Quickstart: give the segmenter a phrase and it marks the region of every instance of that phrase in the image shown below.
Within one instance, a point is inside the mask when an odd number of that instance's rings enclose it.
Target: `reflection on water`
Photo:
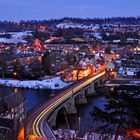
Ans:
[[[73,115],[68,115],[66,116],[68,120],[68,126],[66,120],[66,119],[63,113],[61,112],[58,117],[57,122],[57,128],[61,128],[68,129],[69,125],[71,127],[69,128],[73,130],[77,130],[81,133],[79,133],[80,136],[84,136],[85,132],[93,130],[98,124],[97,122],[93,122],[93,118],[91,118],[90,112],[92,112],[93,108],[95,105],[98,106],[98,107],[103,109],[104,107],[103,105],[105,104],[107,100],[106,101],[105,97],[101,96],[102,97],[93,96],[95,97],[89,97],[88,99],[88,103],[86,104],[80,105],[76,105],[78,113]]]
[[[93,97],[88,99],[88,104],[84,105],[79,105],[77,106],[78,112],[78,113],[75,117],[75,122],[74,122],[70,124],[72,129],[76,129],[78,130],[79,128],[80,133],[78,133],[82,136],[84,136],[85,132],[93,130],[98,124],[93,122],[93,118],[92,120],[90,113],[92,112],[94,106],[98,106],[99,108],[103,108],[103,105],[106,103],[107,99],[106,101],[105,97]],[[69,120],[71,120],[71,118],[69,115]]]
[[[17,88],[14,88],[14,92],[15,94],[19,91],[18,90]]]

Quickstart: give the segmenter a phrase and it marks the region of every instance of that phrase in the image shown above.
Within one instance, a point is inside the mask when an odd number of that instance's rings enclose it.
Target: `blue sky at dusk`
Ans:
[[[90,17],[88,18],[99,17],[103,17],[124,16],[140,16],[140,0],[0,0],[0,20],[10,20],[14,21],[25,20],[36,19],[38,20],[56,18],[60,18],[68,16],[69,17],[78,17],[85,18]]]

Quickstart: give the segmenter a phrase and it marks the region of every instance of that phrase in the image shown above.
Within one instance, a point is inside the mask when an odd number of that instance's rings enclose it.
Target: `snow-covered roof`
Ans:
[[[113,40],[113,43],[117,43],[121,42],[121,40]]]
[[[134,71],[127,71],[127,75],[130,76],[134,76]]]

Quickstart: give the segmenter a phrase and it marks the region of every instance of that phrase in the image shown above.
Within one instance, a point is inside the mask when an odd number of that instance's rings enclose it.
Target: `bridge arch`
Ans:
[[[56,121],[56,127],[59,128],[69,129],[69,123],[68,125],[69,121],[68,123],[67,112],[67,110],[65,106],[64,106],[57,112]]]

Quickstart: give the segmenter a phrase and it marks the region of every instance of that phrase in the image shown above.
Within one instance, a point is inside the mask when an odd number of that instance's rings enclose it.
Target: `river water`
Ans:
[[[95,126],[98,125],[97,123],[93,122],[93,118],[91,118],[91,114],[90,114],[92,111],[94,106],[98,106],[99,108],[103,108],[104,105],[107,101],[105,97],[101,96],[99,97],[95,96],[91,98],[88,98],[88,104],[84,105],[80,106],[82,105],[77,106],[78,112],[78,117],[79,131],[80,131],[79,135],[84,136],[85,132],[90,131],[92,131]],[[72,125],[73,128],[76,128],[76,125]],[[73,124],[75,124],[74,122]]]
[[[104,104],[108,101],[107,100],[104,96],[91,96],[93,97],[88,97],[88,102],[87,104],[77,105],[76,106],[77,110],[77,114],[71,115],[67,115],[65,116],[61,114],[60,113],[57,119],[57,121],[59,120],[59,122],[57,122],[57,129],[58,128],[69,129],[69,126],[71,130],[74,130],[79,131],[79,136],[82,136],[82,138],[85,134],[85,132],[95,130],[92,128],[94,128],[101,122],[94,122],[93,119],[90,114],[92,111],[94,106],[98,106],[98,107],[103,109],[104,108]],[[68,122],[67,124],[66,118],[67,117]]]

